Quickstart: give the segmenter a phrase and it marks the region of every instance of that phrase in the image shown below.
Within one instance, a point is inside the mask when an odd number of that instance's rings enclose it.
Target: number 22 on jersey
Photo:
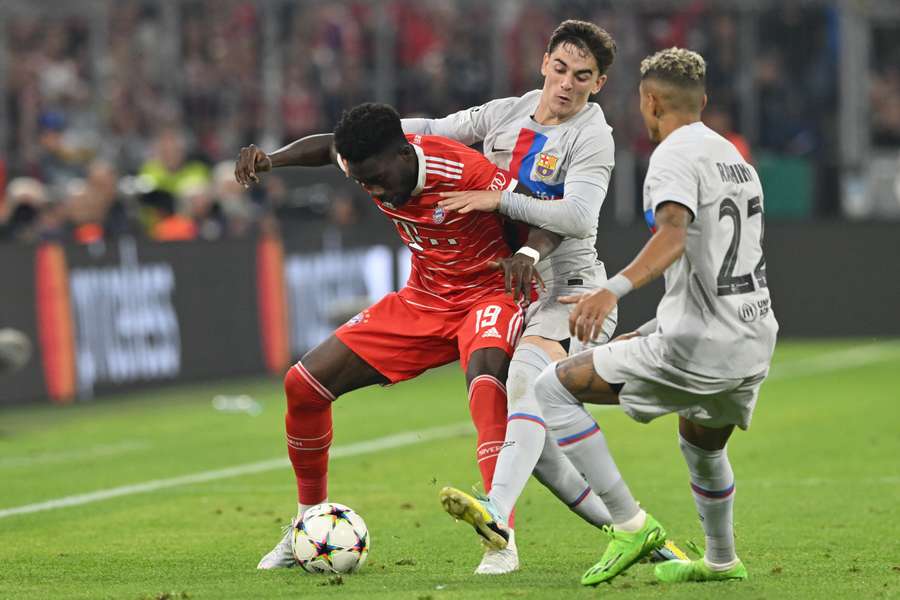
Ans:
[[[719,221],[730,220],[733,226],[732,237],[717,275],[717,295],[722,296],[746,294],[767,287],[765,256],[762,249],[764,230],[762,202],[758,195],[747,200],[746,217],[742,214],[739,204],[729,197],[722,199],[719,206]],[[760,257],[752,273],[734,274],[735,268],[741,255],[742,229],[745,225],[752,230],[758,225],[759,229],[758,245]],[[754,239],[749,250],[745,245],[744,252],[752,252],[757,246]]]

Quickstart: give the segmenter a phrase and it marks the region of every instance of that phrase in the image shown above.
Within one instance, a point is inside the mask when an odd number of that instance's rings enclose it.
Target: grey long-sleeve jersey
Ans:
[[[540,125],[532,117],[539,103],[541,90],[534,90],[520,97],[499,99],[437,119],[403,119],[404,132],[444,136],[469,145],[482,141],[485,155],[495,164],[509,171],[538,197],[504,192],[499,211],[513,219],[544,228],[564,236],[562,244],[537,265],[551,292],[554,288],[577,276],[588,281],[597,260],[595,246],[599,213],[607,191],[614,163],[614,146],[612,132],[599,105],[590,102],[577,114],[562,124],[548,126]]]

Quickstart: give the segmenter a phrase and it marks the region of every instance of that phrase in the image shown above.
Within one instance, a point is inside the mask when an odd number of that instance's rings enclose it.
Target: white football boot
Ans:
[[[290,568],[298,565],[292,551],[292,544],[293,530],[300,518],[292,520],[291,524],[286,527],[283,537],[275,547],[261,559],[256,568],[264,570],[283,568]]]
[[[506,548],[502,549],[494,549],[485,543],[485,551],[481,562],[474,572],[476,575],[500,575],[514,572],[519,569],[519,561],[514,531],[510,529],[508,529],[509,537]]]

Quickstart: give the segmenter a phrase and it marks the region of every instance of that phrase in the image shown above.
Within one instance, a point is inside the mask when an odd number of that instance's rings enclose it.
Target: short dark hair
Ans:
[[[552,53],[560,44],[571,44],[580,50],[591,53],[598,64],[599,74],[604,75],[614,60],[617,48],[614,39],[607,31],[593,23],[577,20],[565,20],[556,28],[552,34],[547,47],[547,54]]]
[[[347,161],[360,162],[383,151],[392,145],[402,143],[406,141],[402,127],[400,117],[396,110],[389,105],[376,103],[364,103],[344,112],[334,131],[334,142],[337,152]]]

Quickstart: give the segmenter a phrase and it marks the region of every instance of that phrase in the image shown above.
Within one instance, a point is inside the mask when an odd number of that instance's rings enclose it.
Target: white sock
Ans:
[[[549,356],[539,347],[533,344],[522,344],[517,347],[511,360],[507,380],[507,390],[509,405],[509,414],[505,440],[497,460],[489,496],[504,520],[508,521],[509,515],[522,492],[541,454],[546,438],[546,429],[544,421],[534,396],[533,383],[544,367],[551,362]]]
[[[733,565],[737,559],[733,531],[734,475],[725,449],[710,451],[694,446],[679,435],[679,445],[687,463],[690,474],[692,492],[706,537],[706,550],[705,557],[712,568],[726,569]]]
[[[303,504],[298,502],[298,507],[297,518],[301,519],[306,511],[310,508],[316,505],[309,505]],[[322,503],[328,502],[327,498],[322,501]]]
[[[552,362],[549,356],[539,347],[533,344],[522,344],[516,348],[510,366],[507,386],[510,408],[505,443],[499,455],[489,496],[504,520],[508,519],[532,472],[537,479],[579,516],[597,527],[611,523],[611,517],[600,499],[590,491],[586,481],[553,441],[547,438],[545,425],[534,392],[534,382],[544,368]]]
[[[640,530],[644,525],[646,521],[646,512],[641,508],[638,513],[633,517],[624,522],[614,524],[614,529],[630,533],[633,533]]]
[[[710,562],[705,556],[704,558],[704,562],[711,570],[716,571],[725,571],[730,569],[737,565],[740,561],[737,557],[733,560],[728,563],[722,564],[718,564]]]
[[[614,523],[625,523],[640,513],[640,508],[627,487],[610,453],[600,428],[583,406],[558,380],[555,363],[545,369],[536,382],[536,396],[544,414],[550,436],[554,438],[566,456],[585,478],[594,492],[600,497],[610,514]]]
[[[575,513],[583,519],[596,527],[612,524],[612,517],[600,498],[595,494],[582,476],[560,449],[555,440],[547,436],[544,449],[534,471],[534,476]]]

